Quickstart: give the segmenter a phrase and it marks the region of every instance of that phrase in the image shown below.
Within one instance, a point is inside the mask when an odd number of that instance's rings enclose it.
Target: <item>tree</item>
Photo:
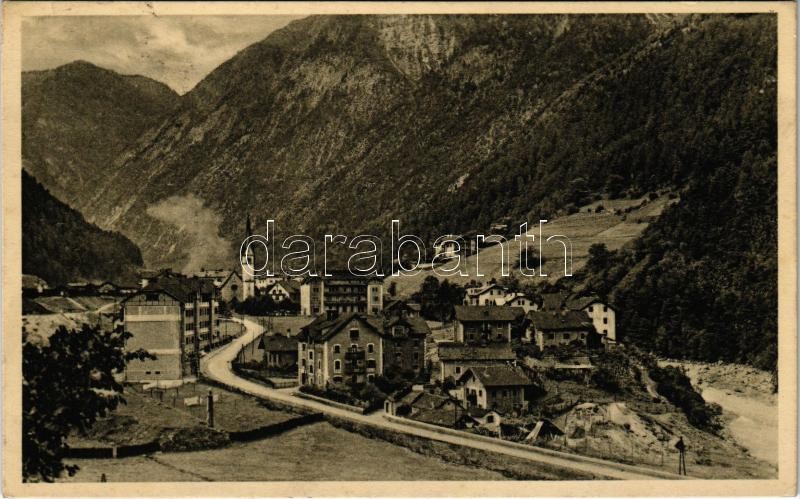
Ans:
[[[84,324],[80,330],[68,330],[61,325],[44,345],[25,341],[23,349],[23,399],[22,438],[23,480],[53,482],[66,470],[71,477],[78,470],[77,466],[63,464],[63,458],[68,447],[65,439],[72,431],[86,431],[97,419],[106,415],[124,401],[122,395],[123,387],[115,380],[114,375],[123,371],[128,360],[155,359],[153,355],[141,350],[125,353],[124,348],[125,342],[131,335],[120,328],[110,331]],[[23,339],[27,338],[23,328]]]
[[[588,250],[588,257],[586,267],[588,273],[599,272],[606,269],[610,263],[612,255],[604,243],[593,243]]]

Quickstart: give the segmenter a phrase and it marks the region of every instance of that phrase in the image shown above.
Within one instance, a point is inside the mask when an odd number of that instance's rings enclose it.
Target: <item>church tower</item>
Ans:
[[[253,273],[254,265],[254,254],[251,247],[247,247],[244,255],[241,260],[241,275],[243,283],[242,296],[242,300],[255,296],[255,277]],[[253,235],[250,215],[248,212],[246,223],[246,237],[248,238]]]

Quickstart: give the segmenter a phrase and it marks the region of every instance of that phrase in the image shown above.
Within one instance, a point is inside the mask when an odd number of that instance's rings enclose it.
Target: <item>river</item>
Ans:
[[[723,387],[717,387],[701,374],[702,364],[669,362],[664,362],[665,365],[679,365],[685,368],[688,376],[706,401],[718,404],[722,409],[727,421],[727,428],[736,443],[747,449],[752,456],[765,461],[777,467],[778,463],[778,408],[775,396],[764,395],[758,396],[739,393]],[[715,364],[705,365],[710,369],[715,369]]]

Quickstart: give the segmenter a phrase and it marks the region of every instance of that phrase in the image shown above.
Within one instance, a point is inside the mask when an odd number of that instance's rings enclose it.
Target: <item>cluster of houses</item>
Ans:
[[[64,297],[93,296],[123,297],[134,293],[139,289],[135,286],[129,286],[119,285],[110,281],[98,282],[89,282],[83,281],[71,282],[61,285],[55,286],[51,286],[44,280],[36,276],[27,274],[23,274],[22,279],[22,290],[23,296],[29,297],[46,296],[60,296]]]
[[[298,385],[325,389],[332,384],[360,385],[389,374],[417,380],[424,389],[390,395],[385,407],[387,413],[450,426],[498,426],[512,415],[525,414],[534,387],[524,365],[531,365],[518,355],[519,345],[535,344],[542,353],[564,345],[578,348],[613,346],[616,342],[615,309],[595,296],[570,297],[556,292],[532,297],[494,283],[468,288],[463,304],[455,306],[453,339],[433,343],[429,326],[420,315],[420,304],[386,297],[382,278],[339,272],[299,280],[275,276],[256,278],[244,272],[252,254],[243,256],[242,271],[203,271],[189,278],[169,271],[143,273],[139,289],[125,298],[122,305],[124,329],[133,334],[126,347],[132,350],[142,348],[156,354],[157,360],[130,361],[124,377],[131,382],[180,379],[197,374],[201,354],[228,339],[220,333],[219,303],[266,293],[276,302],[298,303],[300,314],[312,320],[295,335],[264,335],[258,343],[259,357],[268,367],[296,373]]]
[[[464,304],[471,307],[496,306],[523,311],[528,325],[523,340],[534,343],[542,350],[548,347],[567,345],[576,342],[586,344],[594,339],[607,346],[616,345],[615,308],[595,295],[572,297],[560,292],[546,293],[537,298],[518,292],[511,291],[499,284],[492,283],[486,285],[467,288]]]

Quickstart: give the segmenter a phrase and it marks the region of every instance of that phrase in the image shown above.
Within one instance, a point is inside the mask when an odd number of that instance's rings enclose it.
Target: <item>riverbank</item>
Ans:
[[[748,366],[733,364],[712,364],[696,362],[665,360],[660,364],[682,366],[686,371],[687,375],[706,401],[717,404],[722,408],[726,433],[738,444],[746,449],[750,455],[768,463],[777,470],[778,458],[778,413],[777,394],[773,393],[771,374]]]

